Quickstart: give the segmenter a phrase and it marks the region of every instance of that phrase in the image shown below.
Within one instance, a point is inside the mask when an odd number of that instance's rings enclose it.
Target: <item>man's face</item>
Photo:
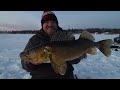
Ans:
[[[51,35],[56,32],[57,28],[57,23],[54,21],[51,20],[44,22],[43,26],[43,30],[49,35]]]

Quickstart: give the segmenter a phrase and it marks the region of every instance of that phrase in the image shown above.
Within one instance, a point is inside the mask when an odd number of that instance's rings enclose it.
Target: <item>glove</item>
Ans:
[[[82,55],[79,59],[84,59],[85,58],[86,59],[87,58],[87,54],[86,53]]]
[[[73,64],[77,64],[82,60],[80,59],[87,58],[87,54],[86,53],[84,54],[78,58],[74,60],[70,61],[68,61],[68,63]]]

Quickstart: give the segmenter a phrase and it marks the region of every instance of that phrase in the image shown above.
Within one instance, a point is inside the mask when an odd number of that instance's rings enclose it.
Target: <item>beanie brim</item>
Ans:
[[[41,20],[41,24],[43,25],[46,21],[50,21],[51,20],[56,22],[58,26],[58,21],[56,16],[53,14],[48,14],[44,16],[43,17]]]

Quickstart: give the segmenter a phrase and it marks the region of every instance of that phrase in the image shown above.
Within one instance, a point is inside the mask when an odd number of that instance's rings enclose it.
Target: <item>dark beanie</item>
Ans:
[[[44,23],[45,22],[51,20],[55,21],[57,24],[58,27],[58,20],[56,16],[53,12],[49,11],[44,11],[42,16],[41,23],[42,27]]]

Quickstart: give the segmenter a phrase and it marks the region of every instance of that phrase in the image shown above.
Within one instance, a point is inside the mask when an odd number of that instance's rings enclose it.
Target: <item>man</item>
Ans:
[[[30,72],[30,74],[32,77],[32,79],[75,79],[73,73],[74,68],[73,68],[72,64],[76,64],[79,63],[80,59],[79,57],[78,59],[71,61],[67,62],[67,66],[68,66],[66,73],[64,76],[59,74],[56,74],[52,67],[50,63],[44,63],[37,65],[34,64],[29,62],[25,62],[24,60],[21,60],[22,65],[23,69],[24,69],[29,72]],[[42,16],[42,17],[41,21],[42,29],[38,31],[35,35],[31,37],[24,50],[24,51],[27,50],[28,50],[33,47],[37,45],[42,44],[48,42],[52,41],[51,40],[51,38],[54,34],[55,33],[58,31],[63,31],[62,28],[59,27],[58,20],[56,16],[53,12],[49,11],[45,11]],[[69,38],[69,39],[73,40],[76,38],[71,35]],[[82,58],[86,56],[86,55],[82,57]]]

